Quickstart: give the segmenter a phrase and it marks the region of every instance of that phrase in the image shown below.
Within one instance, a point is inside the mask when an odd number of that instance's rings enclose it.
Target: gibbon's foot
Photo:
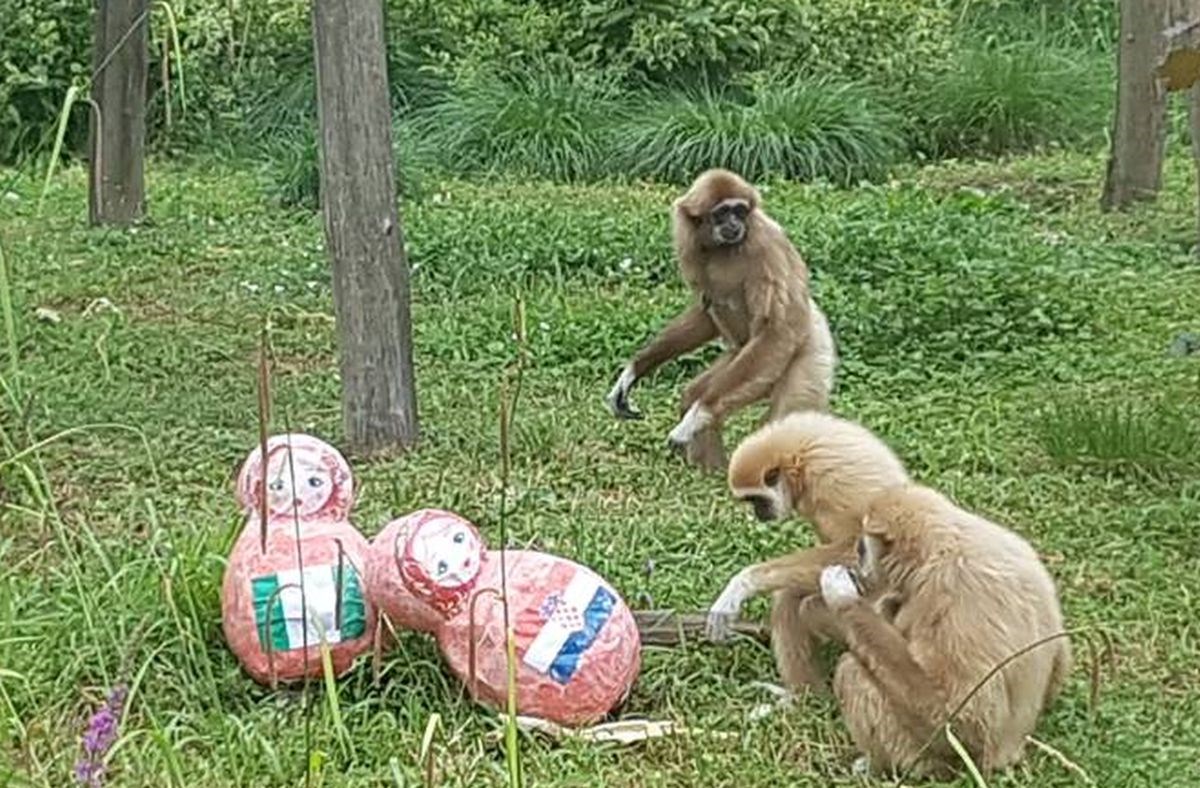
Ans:
[[[622,371],[617,381],[605,397],[605,401],[614,417],[625,420],[638,420],[644,418],[640,412],[633,408],[630,399],[630,392],[636,380],[632,366],[627,366]]]
[[[856,580],[850,569],[841,565],[834,565],[823,568],[820,577],[820,583],[822,596],[827,606],[832,609],[844,608],[860,599],[860,591]]]
[[[698,402],[691,406],[677,425],[672,430],[668,436],[668,442],[673,448],[682,449],[691,443],[696,434],[712,423],[712,414]]]
[[[744,575],[740,573],[732,578],[708,611],[705,636],[710,642],[717,643],[723,642],[729,638],[733,623],[750,593],[749,584]]]

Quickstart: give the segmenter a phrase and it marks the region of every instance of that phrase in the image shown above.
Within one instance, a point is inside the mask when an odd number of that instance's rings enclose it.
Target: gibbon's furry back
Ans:
[[[842,568],[831,567],[821,576],[825,602],[840,621],[849,650],[839,661],[833,687],[854,740],[873,768],[886,771],[909,768],[931,775],[951,774],[962,765],[939,733],[950,712],[972,692],[988,672],[1025,647],[1064,630],[1056,586],[1032,546],[1015,532],[960,508],[938,492],[918,485],[908,485],[882,493],[873,501],[865,519],[859,550],[859,577],[867,594],[891,593],[900,601],[889,621],[836,577]],[[1065,638],[1049,641],[1010,662],[977,690],[952,722],[953,730],[983,771],[1005,768],[1019,760],[1040,716],[1059,691],[1072,663],[1069,641]],[[931,736],[938,737],[938,746],[920,751]]]

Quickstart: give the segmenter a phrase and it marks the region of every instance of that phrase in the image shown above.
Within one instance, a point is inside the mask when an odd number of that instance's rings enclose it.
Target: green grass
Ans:
[[[913,136],[921,148],[936,156],[990,156],[1031,150],[1053,144],[1064,145],[1088,143],[1105,138],[1113,99],[1114,69],[1112,54],[1058,46],[1041,39],[1012,42],[980,44],[964,41],[946,70],[929,79],[916,103],[916,117],[912,120]]]
[[[449,172],[483,174],[504,173],[566,181],[586,180],[607,172],[615,126],[627,109],[615,80],[567,66],[544,66],[505,75],[481,74],[462,80],[444,99],[414,113],[411,132]]]
[[[12,285],[17,373],[5,361],[0,490],[0,783],[66,786],[85,718],[116,680],[132,683],[130,710],[111,764],[114,785],[300,785],[307,765],[301,705],[293,692],[272,693],[245,678],[220,637],[217,587],[237,527],[230,476],[256,439],[255,356],[262,315],[272,316],[278,428],[307,429],[340,443],[334,325],[319,216],[274,208],[255,173],[215,163],[187,167],[152,161],[148,171],[152,222],[130,231],[88,229],[84,173],[71,168],[53,178],[42,218],[35,218],[39,179],[23,176],[0,192],[0,237]],[[1191,163],[1173,159],[1161,204],[1107,217],[1095,211],[1102,156],[1061,155],[907,173],[895,185],[857,190],[771,185],[765,198],[808,257],[847,360],[835,407],[886,436],[920,478],[1033,539],[1059,582],[1069,624],[1111,632],[1119,656],[1091,717],[1086,647],[1064,694],[1036,731],[1104,786],[1200,784],[1200,654],[1195,625],[1200,489],[1193,462],[1153,476],[1058,460],[1043,443],[1042,406],[1056,401],[1173,402],[1196,423],[1198,359],[1167,354],[1172,338],[1200,323],[1200,275],[1189,252],[1194,225]],[[371,535],[391,516],[425,505],[448,506],[475,520],[495,544],[500,496],[499,379],[518,352],[511,338],[513,295],[525,298],[530,351],[512,441],[509,534],[596,568],[635,605],[705,607],[738,567],[813,541],[805,523],[761,527],[730,499],[720,480],[685,469],[662,448],[680,387],[707,352],[666,368],[638,390],[645,422],[616,423],[599,401],[622,359],[687,299],[671,263],[667,211],[675,189],[549,186],[501,181],[489,187],[442,181],[403,207],[414,274],[414,325],[424,441],[399,460],[354,463],[362,494],[353,519]],[[523,740],[524,769],[530,785],[685,786],[851,785],[852,746],[831,702],[813,700],[754,724],[745,715],[766,698],[749,682],[775,678],[767,649],[747,643],[649,652],[626,714],[677,720],[699,729],[735,732],[735,739],[674,738],[625,749]],[[327,699],[314,697],[314,739],[322,786],[422,784],[424,732],[439,785],[504,785],[505,762],[495,718],[464,700],[429,639],[409,634],[385,660],[379,689],[366,663],[339,684],[338,711],[353,744],[348,756]],[[1080,785],[1053,757],[1032,749],[1024,763],[989,786]],[[78,431],[18,456],[28,446],[89,422],[137,427]],[[732,424],[732,441],[753,427],[748,413]],[[38,320],[38,308],[56,310],[60,323]],[[120,311],[86,309],[104,296]]]
[[[687,182],[707,167],[728,166],[755,180],[773,176],[807,181],[825,179],[844,185],[884,176],[903,145],[895,116],[864,88],[825,80],[800,78],[790,83],[762,82],[745,97],[702,85],[671,95],[650,97],[641,111],[634,113],[619,135],[621,153],[629,172],[661,180]]]

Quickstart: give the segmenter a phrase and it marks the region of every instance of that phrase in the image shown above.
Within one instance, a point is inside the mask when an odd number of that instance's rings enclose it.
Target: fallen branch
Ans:
[[[643,646],[679,646],[688,641],[704,642],[707,617],[707,612],[684,613],[672,610],[642,610],[633,612]],[[740,619],[733,623],[732,632],[764,642],[770,642],[769,628],[758,623]]]

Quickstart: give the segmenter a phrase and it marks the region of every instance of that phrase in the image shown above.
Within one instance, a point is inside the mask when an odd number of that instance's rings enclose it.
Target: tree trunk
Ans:
[[[409,275],[395,199],[390,113],[381,0],[312,0],[320,128],[321,192],[326,240],[333,267],[333,290],[339,337],[343,422],[349,449],[363,455],[413,444],[419,435],[412,358]]]
[[[128,225],[142,218],[145,209],[144,162],[146,91],[148,63],[148,0],[97,0],[94,17],[92,101],[96,104],[90,115],[89,218],[92,224]]]
[[[1118,85],[1111,151],[1101,205],[1107,210],[1125,208],[1135,201],[1155,199],[1161,184],[1166,125],[1166,93],[1155,70],[1165,57],[1166,40],[1163,34],[1169,23],[1169,5],[1167,0],[1120,0],[1120,32],[1118,46]]]

